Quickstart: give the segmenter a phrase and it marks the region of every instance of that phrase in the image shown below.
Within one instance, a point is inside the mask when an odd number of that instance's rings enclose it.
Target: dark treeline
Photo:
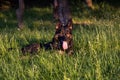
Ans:
[[[28,7],[34,7],[32,6],[42,7],[51,6],[53,1],[54,0],[24,0],[25,2],[25,6]],[[17,8],[18,6],[18,0],[0,0],[0,8],[2,8],[4,6],[8,6],[10,8]],[[93,0],[93,3],[98,3],[105,2],[111,5],[116,7],[120,7],[119,4],[120,6],[120,0]],[[80,4],[85,3],[85,0],[68,0],[71,6],[77,6],[75,7],[80,6]]]

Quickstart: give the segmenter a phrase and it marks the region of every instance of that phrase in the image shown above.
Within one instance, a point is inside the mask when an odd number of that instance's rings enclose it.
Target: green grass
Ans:
[[[52,16],[52,10],[49,8],[40,9],[42,8],[36,8],[28,9],[25,13],[24,22],[25,26],[24,30],[20,31],[17,30],[17,23],[15,14],[15,10],[5,11],[1,11],[0,14],[0,80],[119,80],[120,78],[120,34],[119,36],[120,30],[120,9],[111,8],[111,7],[105,6],[101,8],[102,9],[92,11],[88,10],[84,10],[84,12],[79,11],[73,12],[73,19],[77,22],[82,22],[90,20],[91,24],[85,25],[74,25],[73,31],[74,49],[74,54],[73,56],[63,55],[58,54],[59,52],[54,50],[50,50],[46,51],[42,49],[35,55],[31,55],[29,54],[25,56],[23,56],[20,50],[21,48],[22,47],[28,44],[35,42],[40,43],[44,43],[49,42],[52,38],[54,34],[55,29],[55,23],[53,23]],[[12,50],[7,50],[12,47],[14,49]]]

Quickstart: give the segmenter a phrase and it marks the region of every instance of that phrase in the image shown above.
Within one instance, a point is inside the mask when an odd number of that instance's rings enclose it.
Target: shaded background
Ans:
[[[25,2],[25,6],[26,8],[33,7],[50,7],[52,4],[53,0],[24,0]],[[17,8],[18,6],[18,0],[0,0],[0,10],[4,10],[13,8]],[[95,3],[99,4],[103,2],[110,4],[110,5],[118,8],[119,6],[120,8],[119,4],[120,6],[120,0],[93,0],[93,3]],[[85,0],[68,0],[70,4],[71,7],[81,7],[84,2],[85,4]]]

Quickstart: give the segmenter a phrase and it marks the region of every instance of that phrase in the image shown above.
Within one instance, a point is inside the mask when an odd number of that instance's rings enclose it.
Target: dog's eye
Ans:
[[[69,38],[70,36],[70,34],[65,35]]]
[[[57,29],[60,27],[57,25],[56,28]]]
[[[66,35],[69,39],[71,36],[70,34],[66,34]]]
[[[72,30],[72,26],[71,26],[68,28]]]

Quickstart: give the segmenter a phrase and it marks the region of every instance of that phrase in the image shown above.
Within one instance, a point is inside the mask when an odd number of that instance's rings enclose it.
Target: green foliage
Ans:
[[[0,12],[0,80],[119,80],[120,78],[120,34],[119,36],[120,30],[120,12],[119,11],[106,5],[104,6],[98,10],[93,11],[86,9],[83,12],[79,11],[73,12],[73,18],[74,22],[78,22],[82,24],[80,25],[74,24],[73,32],[74,48],[74,55],[70,56],[66,55],[67,54],[61,55],[60,56],[59,51],[51,50],[45,51],[44,49],[40,49],[40,51],[35,55],[28,54],[27,56],[22,55],[21,50],[20,52],[21,47],[34,42],[40,43],[44,43],[49,42],[52,38],[54,34],[55,23],[53,23],[52,16],[52,10],[49,8],[36,8],[28,9],[25,13],[24,21],[25,27],[23,30],[19,31],[17,29],[17,23],[15,13],[15,11],[6,11]],[[11,49],[8,48],[13,48]]]

